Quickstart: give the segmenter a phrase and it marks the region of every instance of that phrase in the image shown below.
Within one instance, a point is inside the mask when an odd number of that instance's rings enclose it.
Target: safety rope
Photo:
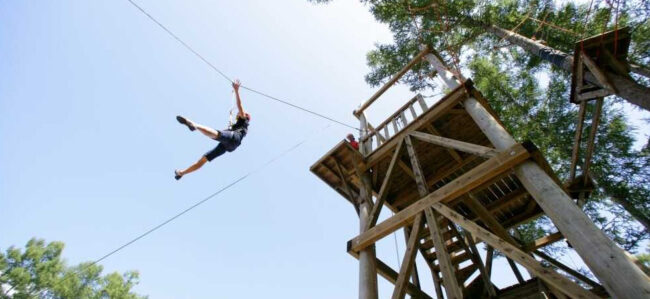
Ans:
[[[132,0],[126,0],[156,24],[197,57],[225,79],[232,84],[233,80],[211,63],[197,51],[192,48],[189,44],[185,42],[140,6]],[[306,112],[316,116],[349,128],[355,130],[361,130],[358,128],[347,124],[311,110],[299,106],[289,102],[256,90],[248,86],[241,85],[242,88],[267,98]]]
[[[301,141],[288,148],[264,163],[236,179],[230,183],[213,193],[209,195],[169,218],[127,242],[77,270],[81,273],[94,265],[95,265],[126,248],[150,234],[156,231],[180,217],[210,200],[239,183],[269,166],[273,163],[296,149],[308,141],[315,136],[320,136],[320,134],[314,134],[320,131],[325,130],[331,126],[331,123],[326,126],[316,130],[309,134]],[[63,279],[64,280],[70,277],[74,277],[71,275]]]

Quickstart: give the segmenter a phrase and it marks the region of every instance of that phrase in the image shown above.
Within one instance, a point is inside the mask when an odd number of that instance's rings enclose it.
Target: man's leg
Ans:
[[[219,131],[213,129],[209,127],[194,123],[194,125],[201,133],[210,138],[216,140],[219,138]]]
[[[226,149],[223,144],[219,143],[216,147],[207,153],[198,161],[186,169],[184,170],[175,170],[175,177],[178,181],[184,175],[192,172],[197,170],[203,166],[207,162],[211,161],[215,158],[225,153]]]
[[[177,116],[177,120],[182,124],[183,124],[187,126],[193,131],[193,129],[198,129],[200,132],[206,136],[216,140],[219,136],[219,131],[215,130],[211,128],[194,122],[187,118],[185,118],[181,116]]]
[[[198,160],[198,161],[187,168],[188,169],[182,170],[176,170],[175,172],[177,176],[181,176],[181,177],[187,174],[195,171],[202,167],[208,160],[205,156]]]

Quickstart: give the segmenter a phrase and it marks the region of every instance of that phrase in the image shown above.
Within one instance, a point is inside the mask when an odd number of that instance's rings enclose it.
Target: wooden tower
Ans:
[[[453,75],[433,50],[425,47],[417,56],[374,95],[354,112],[361,122],[360,150],[356,150],[345,141],[339,143],[312,166],[310,170],[351,203],[355,208],[360,220],[360,234],[347,243],[347,252],[359,260],[359,298],[378,298],[377,281],[378,274],[395,285],[392,298],[404,298],[407,293],[413,298],[488,298],[573,298],[613,297],[618,298],[650,298],[650,280],[627,253],[620,248],[593,224],[563,187],[535,146],[527,142],[517,143],[506,130],[479,91],[474,88],[471,81]],[[430,62],[450,92],[430,107],[420,95],[413,98],[381,124],[374,126],[367,122],[364,111],[409,70],[422,60]],[[407,237],[407,247],[400,269],[393,269],[375,256],[375,242],[399,229],[403,229]],[[540,248],[566,238],[600,282],[594,281],[544,254]],[[543,215],[552,220],[559,231],[530,243],[522,243],[509,229]],[[516,285],[503,289],[496,288],[491,281],[492,258],[495,250],[506,256],[519,281]],[[420,288],[418,274],[413,263],[418,252],[424,257],[433,275],[435,291],[430,294]],[[534,278],[525,282],[514,263],[524,266]],[[383,206],[393,211],[394,215],[379,223],[378,218]],[[484,261],[477,248],[481,242],[488,246],[487,255]],[[555,271],[555,267],[572,276],[579,284]]]

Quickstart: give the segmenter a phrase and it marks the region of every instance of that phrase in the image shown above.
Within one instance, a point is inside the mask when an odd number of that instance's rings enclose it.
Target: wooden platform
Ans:
[[[376,129],[367,138],[373,138],[373,143],[378,145],[365,158],[344,141],[338,144],[310,168],[312,172],[354,205],[352,198],[358,194],[360,181],[356,167],[361,172],[369,169],[372,174],[373,193],[378,194],[390,166],[393,155],[404,136],[410,135],[430,192],[435,192],[484,162],[497,151],[478,155],[435,145],[419,139],[413,132],[420,132],[495,149],[462,106],[461,101],[470,95],[481,102],[485,102],[483,96],[473,88],[471,81],[467,81],[465,85],[456,89],[430,107],[426,107],[419,115],[413,114],[413,118],[391,133],[381,128],[403,119],[404,111],[412,111],[411,106],[404,107]],[[510,169],[471,190],[471,197],[466,194],[444,203],[466,218],[499,235],[509,228],[534,219],[542,215],[542,210]],[[420,199],[408,152],[402,148],[391,174],[391,183],[388,188],[385,205],[397,213]],[[461,284],[479,269],[468,260],[472,258],[464,242],[448,220],[442,220],[441,226],[445,243]],[[419,236],[421,245],[419,249],[433,271],[440,271],[434,246],[428,229],[422,229]],[[533,146],[527,145],[531,159],[535,159],[550,174],[555,177],[546,163]],[[518,244],[530,251],[563,238],[559,235],[543,240],[536,244]],[[421,105],[419,101],[411,100],[410,105]]]
[[[616,88],[606,74],[611,73],[629,78],[630,66],[627,61],[627,58],[631,39],[628,28],[620,28],[620,29],[608,32],[576,42],[574,48],[573,66],[571,88],[570,101],[576,103],[604,96],[610,95],[616,92]],[[584,81],[584,72],[591,72],[602,86],[591,85]]]

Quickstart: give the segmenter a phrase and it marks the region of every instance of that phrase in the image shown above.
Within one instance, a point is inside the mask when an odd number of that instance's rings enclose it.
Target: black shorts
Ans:
[[[241,133],[227,130],[219,131],[219,138],[214,139],[220,142],[215,148],[208,152],[203,156],[209,161],[211,161],[217,157],[220,156],[226,152],[231,152],[235,150],[241,143],[243,137]]]

